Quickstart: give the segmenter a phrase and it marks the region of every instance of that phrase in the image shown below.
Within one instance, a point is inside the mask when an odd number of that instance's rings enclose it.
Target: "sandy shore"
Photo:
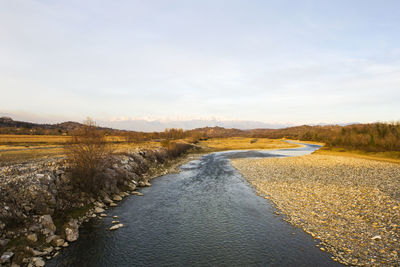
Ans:
[[[399,266],[400,238],[400,165],[396,164],[355,158],[321,155],[308,155],[303,157],[258,159],[235,159],[231,162],[257,190],[259,194],[271,199],[279,210],[286,215],[289,222],[304,229],[308,233],[321,240],[320,249],[332,253],[332,259],[346,264],[357,265],[376,265]]]

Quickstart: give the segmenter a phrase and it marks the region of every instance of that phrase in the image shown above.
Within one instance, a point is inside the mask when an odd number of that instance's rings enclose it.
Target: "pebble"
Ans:
[[[313,154],[308,156],[281,158],[247,159],[232,159],[232,165],[256,188],[257,193],[272,201],[280,211],[288,217],[287,221],[322,241],[325,249],[332,254],[337,261],[349,265],[371,265],[371,258],[386,265],[396,266],[400,261],[398,254],[391,251],[400,251],[400,223],[399,209],[400,201],[400,165],[393,163],[356,158],[326,155]],[[386,242],[377,242],[381,240]]]

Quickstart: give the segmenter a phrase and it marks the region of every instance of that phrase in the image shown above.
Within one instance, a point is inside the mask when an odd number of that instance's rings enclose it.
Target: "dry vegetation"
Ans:
[[[105,178],[104,174],[104,170],[112,164],[112,154],[113,152],[111,144],[107,141],[103,132],[97,129],[95,123],[91,121],[87,121],[81,128],[75,131],[73,136],[65,146],[65,150],[73,184],[84,192],[97,193],[102,185]]]
[[[241,150],[262,149],[278,149],[298,147],[300,145],[292,144],[277,139],[257,138],[231,137],[233,138],[215,138],[199,142],[199,145],[211,148],[217,150]]]

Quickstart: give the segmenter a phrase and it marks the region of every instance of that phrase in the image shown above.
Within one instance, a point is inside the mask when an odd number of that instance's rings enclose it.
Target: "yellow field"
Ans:
[[[199,142],[199,145],[202,146],[208,147],[212,149],[219,150],[241,150],[262,149],[273,149],[290,148],[299,147],[299,145],[293,144],[288,143],[278,139],[256,138],[251,138],[234,137],[230,138],[215,138],[204,141]]]
[[[400,163],[400,152],[398,151],[375,152],[368,152],[357,150],[351,150],[340,148],[323,148],[314,152],[314,154],[327,155],[340,156],[351,157],[367,159],[374,160],[389,162],[396,163]]]
[[[64,155],[63,145],[72,138],[71,136],[51,135],[0,135],[0,166],[31,160],[62,156]],[[112,142],[113,149],[117,152],[123,152],[130,149],[141,148],[151,148],[160,147],[161,143],[156,142],[130,143],[126,142],[126,138],[122,136],[107,136],[107,141]]]
[[[53,135],[0,135],[0,144],[31,144],[38,143],[53,144],[57,144],[64,143],[69,140],[70,140],[71,136]]]
[[[43,144],[61,144],[71,140],[72,136],[54,135],[0,135],[0,144],[6,144],[11,145],[9,144],[23,145],[28,144],[26,145]],[[107,136],[107,141],[114,142],[123,142],[127,141],[125,136]]]

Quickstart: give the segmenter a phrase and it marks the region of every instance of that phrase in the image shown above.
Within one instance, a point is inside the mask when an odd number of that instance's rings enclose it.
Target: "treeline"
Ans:
[[[326,143],[327,146],[348,148],[353,149],[357,149],[374,152],[385,151],[400,151],[400,122],[394,122],[390,123],[357,124],[345,126],[306,126],[292,127],[284,129],[270,130],[253,130],[249,131],[251,137],[279,138],[298,139],[308,141],[316,141]]]

